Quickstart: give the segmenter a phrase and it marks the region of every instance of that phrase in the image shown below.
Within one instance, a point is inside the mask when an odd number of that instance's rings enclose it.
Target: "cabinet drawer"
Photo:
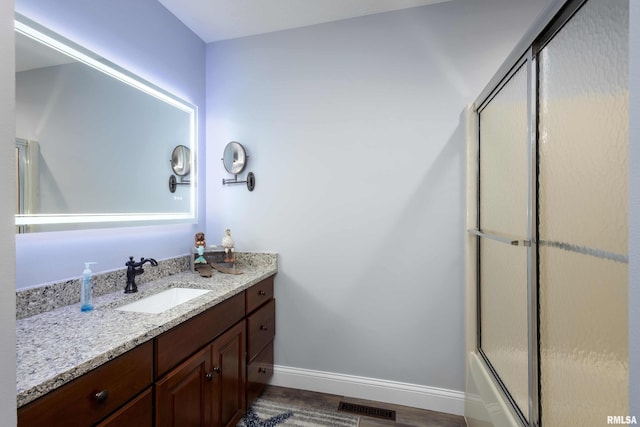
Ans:
[[[274,276],[271,276],[254,285],[245,291],[246,295],[246,314],[250,313],[263,304],[273,298],[274,290]]]
[[[102,419],[146,388],[152,383],[152,342],[150,341],[124,354],[23,407],[18,410],[18,423],[20,427],[37,426],[60,427],[91,425]],[[102,393],[99,398],[98,393]]]
[[[251,361],[265,346],[268,342],[272,340],[275,335],[275,300],[271,299],[268,303],[263,306],[247,318],[248,344],[248,351],[249,361]]]
[[[244,317],[245,301],[244,293],[240,293],[166,332],[155,339],[155,377],[159,378],[182,361],[239,321]]]
[[[247,406],[250,406],[253,401],[257,398],[273,375],[274,352],[273,341],[271,341],[248,366],[247,373]]]
[[[120,427],[125,426],[148,427],[153,427],[153,410],[152,389],[150,386],[147,390],[127,404],[111,416],[95,427]]]

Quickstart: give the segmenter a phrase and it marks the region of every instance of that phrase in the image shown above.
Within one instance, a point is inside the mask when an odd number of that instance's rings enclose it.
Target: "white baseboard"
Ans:
[[[465,396],[464,392],[399,382],[312,370],[276,365],[270,384],[272,385],[299,389],[383,402],[448,413],[458,415],[464,415]]]

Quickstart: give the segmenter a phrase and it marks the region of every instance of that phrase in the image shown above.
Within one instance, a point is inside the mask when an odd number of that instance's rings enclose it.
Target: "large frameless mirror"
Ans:
[[[115,226],[194,222],[196,218],[195,165],[197,160],[196,125],[196,107],[34,22],[16,13],[16,157],[17,179],[16,222],[17,232],[51,231]],[[181,177],[191,173],[189,183],[173,194],[167,189],[166,178],[172,171]]]

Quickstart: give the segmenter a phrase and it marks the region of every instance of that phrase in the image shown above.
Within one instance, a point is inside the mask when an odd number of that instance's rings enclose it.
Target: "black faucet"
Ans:
[[[156,260],[152,258],[144,259],[146,258],[142,257],[139,262],[133,261],[134,256],[130,256],[129,261],[124,264],[127,266],[127,283],[125,288],[124,293],[134,293],[138,291],[137,286],[135,282],[135,276],[140,275],[144,273],[143,265],[148,262],[153,266],[157,266],[158,264]]]

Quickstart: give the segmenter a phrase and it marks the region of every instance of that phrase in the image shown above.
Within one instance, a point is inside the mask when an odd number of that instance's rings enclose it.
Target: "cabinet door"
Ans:
[[[213,397],[212,414],[213,426],[235,426],[243,415],[246,409],[245,381],[246,373],[246,358],[245,321],[243,320],[230,329],[214,341],[211,346],[212,363],[214,375],[213,380]]]
[[[156,383],[156,427],[207,427],[211,425],[211,382],[213,378],[211,374],[211,348],[207,346],[170,372],[166,376]]]

